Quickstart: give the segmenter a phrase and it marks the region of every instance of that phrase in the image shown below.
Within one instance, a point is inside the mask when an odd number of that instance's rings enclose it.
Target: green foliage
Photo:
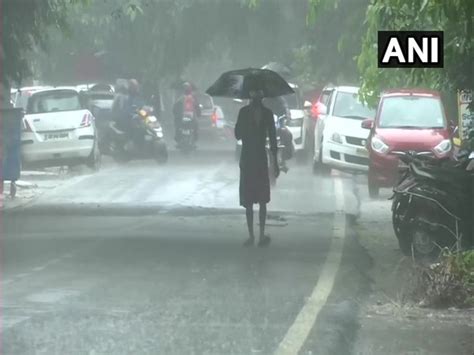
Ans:
[[[472,61],[474,57],[474,33],[473,29],[474,7],[474,1],[453,0],[372,0],[367,10],[366,19],[367,29],[358,60],[358,66],[363,86],[363,95],[370,103],[374,104],[380,91],[387,88],[416,86],[431,88],[443,91],[454,91],[458,89],[473,89],[474,72]],[[445,34],[445,69],[378,69],[377,64],[377,30],[443,30]]]
[[[442,255],[439,262],[428,267],[424,267],[420,269],[419,277],[418,292],[422,299],[423,304],[427,306],[441,307],[460,306],[473,306],[474,304],[472,295],[474,294],[474,250],[457,253],[447,251]]]
[[[102,53],[101,59],[104,65],[103,73],[107,80],[122,76],[129,77],[133,76],[142,81],[154,82],[173,81],[179,79],[190,65],[198,71],[200,63],[207,68],[205,64],[225,55],[233,61],[228,64],[235,67],[258,66],[274,60],[279,61],[288,57],[293,47],[301,44],[305,28],[306,0],[300,0],[292,4],[285,0],[268,0],[249,2],[242,0],[227,1],[215,0],[177,0],[173,1],[161,0],[95,0],[88,8],[71,10],[67,19],[73,31],[70,38],[64,39],[61,32],[55,31],[51,35],[52,41],[51,50],[45,55],[30,58],[37,61],[38,72],[47,81],[61,82],[74,80],[74,64],[81,53],[91,56],[97,53]],[[208,80],[213,80],[218,73],[209,73]]]
[[[70,34],[70,29],[67,24],[66,19],[67,12],[71,6],[87,4],[89,0],[1,0],[1,16],[3,36],[2,47],[3,50],[2,57],[3,70],[2,81],[8,83],[13,82],[18,83],[22,81],[31,71],[28,54],[43,49],[47,48],[49,38],[47,29],[52,27],[61,31],[66,34]]]

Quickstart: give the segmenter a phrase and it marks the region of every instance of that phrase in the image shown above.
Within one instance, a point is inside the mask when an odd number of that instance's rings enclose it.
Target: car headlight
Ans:
[[[433,148],[434,153],[440,156],[444,155],[450,152],[452,148],[452,144],[450,139],[446,139],[442,141],[437,145],[437,146]]]
[[[336,133],[333,133],[331,137],[332,141],[336,142],[337,143],[341,144],[343,143],[341,135],[339,133],[335,132]]]
[[[371,145],[372,149],[378,153],[383,154],[387,153],[389,150],[389,146],[380,138],[376,136],[374,136],[371,141]]]

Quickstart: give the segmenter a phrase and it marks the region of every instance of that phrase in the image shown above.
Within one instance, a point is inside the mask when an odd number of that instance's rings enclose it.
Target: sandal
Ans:
[[[260,247],[264,247],[268,246],[271,242],[271,238],[268,236],[265,236],[261,237],[258,243],[259,248]]]

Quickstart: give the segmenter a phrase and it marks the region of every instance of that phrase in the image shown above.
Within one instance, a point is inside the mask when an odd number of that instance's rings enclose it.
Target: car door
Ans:
[[[316,122],[315,131],[315,136],[314,149],[315,157],[318,157],[320,149],[323,136],[325,121],[330,116],[331,112],[333,99],[335,91],[333,88],[328,90],[323,90],[319,101],[326,106],[328,111],[325,115],[321,115]]]

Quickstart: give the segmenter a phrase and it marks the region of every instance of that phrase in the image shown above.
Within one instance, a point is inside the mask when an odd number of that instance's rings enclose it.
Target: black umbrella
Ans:
[[[284,78],[289,78],[292,76],[292,72],[290,68],[284,64],[276,62],[270,62],[262,67],[262,69],[266,69],[271,70],[279,74]]]
[[[243,69],[231,71],[224,73],[220,77],[211,87],[206,90],[206,93],[212,96],[246,99],[250,98],[249,94],[251,90],[262,91],[264,97],[274,97],[287,95],[295,92],[293,90],[289,85],[280,75],[273,71],[265,69],[259,69],[249,68],[247,69]]]

